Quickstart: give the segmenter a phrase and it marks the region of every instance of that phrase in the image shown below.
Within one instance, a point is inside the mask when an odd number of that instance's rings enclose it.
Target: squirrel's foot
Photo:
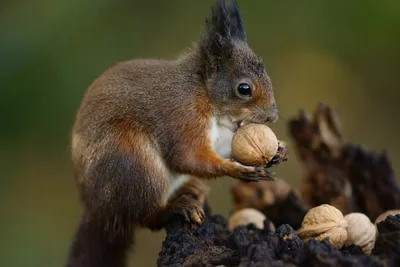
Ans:
[[[146,225],[153,231],[157,231],[163,228],[176,219],[176,216],[183,216],[184,220],[192,224],[201,224],[205,218],[205,213],[202,204],[197,200],[187,195],[182,195],[172,201],[168,203],[168,205],[155,216],[150,224]]]
[[[152,222],[148,227],[153,230],[158,230],[162,228],[168,224],[178,216],[182,216],[186,221],[192,224],[201,224],[205,218],[205,213],[203,208],[209,193],[209,187],[196,178],[192,178],[185,183],[172,194],[169,199],[167,206],[159,212]]]
[[[181,195],[181,196],[169,204],[169,214],[171,217],[175,215],[183,216],[185,220],[191,223],[196,224],[201,224],[203,221],[205,217],[205,213],[203,207],[203,203],[187,195]]]
[[[278,141],[278,149],[277,153],[265,167],[268,168],[270,168],[278,165],[282,162],[284,162],[288,160],[288,156],[289,152],[286,143],[282,141]]]

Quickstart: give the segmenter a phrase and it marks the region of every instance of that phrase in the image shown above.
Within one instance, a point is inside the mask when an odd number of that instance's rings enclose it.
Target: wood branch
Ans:
[[[324,104],[320,104],[312,117],[302,110],[298,117],[293,119],[289,123],[289,131],[295,142],[296,150],[306,170],[305,178],[300,190],[305,201],[312,206],[323,204],[330,204],[338,208],[345,214],[352,212],[363,212],[373,220],[381,213],[390,209],[396,209],[400,207],[400,189],[386,153],[380,155],[361,146],[346,142],[343,137],[341,123],[335,110]]]

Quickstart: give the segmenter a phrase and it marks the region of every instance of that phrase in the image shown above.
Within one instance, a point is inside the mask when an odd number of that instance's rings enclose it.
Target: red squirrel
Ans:
[[[194,224],[200,224],[204,218],[203,206],[200,199],[190,196],[205,193],[199,180],[227,176],[245,181],[260,181],[274,179],[267,169],[283,161],[279,151],[269,166],[256,167],[243,165],[230,159],[230,143],[236,128],[249,123],[274,123],[278,118],[278,111],[270,79],[266,72],[263,61],[249,47],[237,1],[226,4],[224,0],[218,0],[206,22],[205,30],[198,42],[187,52],[172,60],[136,59],[118,63],[108,69],[95,80],[86,91],[76,115],[72,133],[72,160],[83,209],[83,213],[68,254],[67,267],[126,267],[126,254],[132,246],[135,228],[144,227],[155,231],[160,230],[175,216],[182,216]],[[176,194],[177,190],[186,194]]]

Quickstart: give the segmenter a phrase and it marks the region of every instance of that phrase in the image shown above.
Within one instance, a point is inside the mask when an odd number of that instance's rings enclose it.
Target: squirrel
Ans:
[[[278,110],[271,83],[262,59],[253,52],[248,43],[237,1],[217,0],[205,22],[205,31],[191,49],[170,60],[154,59],[134,59],[116,63],[94,80],[85,93],[76,114],[71,136],[71,156],[79,194],[83,209],[80,221],[70,246],[66,266],[71,267],[121,267],[127,264],[127,252],[133,247],[135,227],[147,228],[158,232],[176,216],[182,216],[192,224],[201,224],[204,218],[203,202],[207,191],[200,181],[226,176],[245,181],[266,181],[274,179],[267,169],[285,160],[279,152],[267,167],[245,166],[230,158],[230,142],[237,128],[249,123],[275,123],[278,118]]]

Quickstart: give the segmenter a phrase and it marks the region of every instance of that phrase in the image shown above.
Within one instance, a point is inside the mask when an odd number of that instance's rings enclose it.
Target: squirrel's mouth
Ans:
[[[233,124],[233,130],[231,131],[235,132],[241,127],[249,123],[251,121],[243,120],[237,120],[232,122]]]
[[[236,129],[236,130],[241,127],[242,121],[238,121],[235,123]]]
[[[242,125],[243,127],[243,123],[244,121],[243,120],[239,120],[235,122],[234,121],[235,128],[234,132],[238,131],[236,130],[239,129]]]
[[[220,125],[228,129],[232,132],[234,133],[241,127],[251,122],[245,119],[235,119],[229,116],[229,117],[220,118],[219,121],[219,125]]]

